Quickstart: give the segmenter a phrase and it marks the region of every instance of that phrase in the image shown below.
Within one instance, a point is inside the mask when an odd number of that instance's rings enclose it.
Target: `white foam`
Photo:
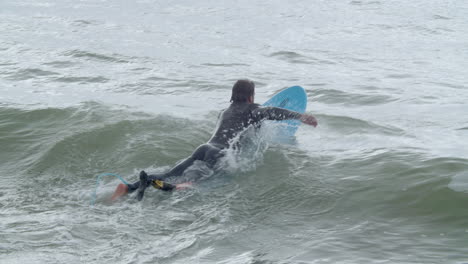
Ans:
[[[468,173],[464,172],[463,172],[456,174],[448,185],[449,188],[455,191],[459,192],[463,192],[468,193]]]

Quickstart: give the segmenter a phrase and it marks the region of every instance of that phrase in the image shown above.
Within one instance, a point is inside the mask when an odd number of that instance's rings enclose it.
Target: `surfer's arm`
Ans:
[[[300,119],[299,120],[303,123],[314,126],[315,128],[318,124],[318,123],[315,117],[311,115],[303,114],[302,114]]]
[[[254,117],[255,117],[259,120],[284,120],[299,119],[301,118],[301,114],[296,112],[276,107],[262,107],[255,109],[253,112]]]
[[[253,116],[259,120],[299,120],[304,123],[310,125],[317,126],[317,120],[311,115],[303,114],[285,109],[276,107],[263,107],[253,110]]]

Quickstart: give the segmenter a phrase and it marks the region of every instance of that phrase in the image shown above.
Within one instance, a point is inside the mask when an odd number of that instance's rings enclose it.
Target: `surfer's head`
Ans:
[[[255,86],[254,82],[247,79],[242,79],[244,80],[238,80],[234,85],[232,89],[231,103],[232,102],[246,102],[253,103],[253,100],[255,92]]]

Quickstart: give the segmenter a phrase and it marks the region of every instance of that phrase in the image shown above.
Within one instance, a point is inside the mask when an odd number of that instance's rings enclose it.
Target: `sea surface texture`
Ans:
[[[446,0],[376,0],[283,1],[147,0],[0,0],[0,263],[252,263],[334,263],[468,263],[468,1]],[[221,110],[228,107],[232,85],[239,78],[249,78],[256,83],[255,102],[262,103],[286,86],[301,85],[308,93],[308,113],[318,117],[319,127],[301,125],[293,142],[273,143],[254,131],[244,154],[234,151],[224,159],[225,171],[215,173],[197,163],[205,178],[191,189],[170,193],[148,189],[142,202],[137,202],[132,195],[113,204],[106,201],[120,180],[106,175],[98,185],[95,205],[91,204],[98,174],[114,172],[130,182],[137,181],[139,171],[163,172],[192,153],[195,148],[210,139]]]

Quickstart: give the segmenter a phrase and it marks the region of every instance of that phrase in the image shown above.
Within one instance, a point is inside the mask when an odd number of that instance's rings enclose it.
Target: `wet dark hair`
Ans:
[[[247,102],[250,96],[254,96],[255,89],[255,85],[254,82],[246,79],[242,79],[244,80],[238,80],[234,85],[232,89],[231,103],[232,102]]]

